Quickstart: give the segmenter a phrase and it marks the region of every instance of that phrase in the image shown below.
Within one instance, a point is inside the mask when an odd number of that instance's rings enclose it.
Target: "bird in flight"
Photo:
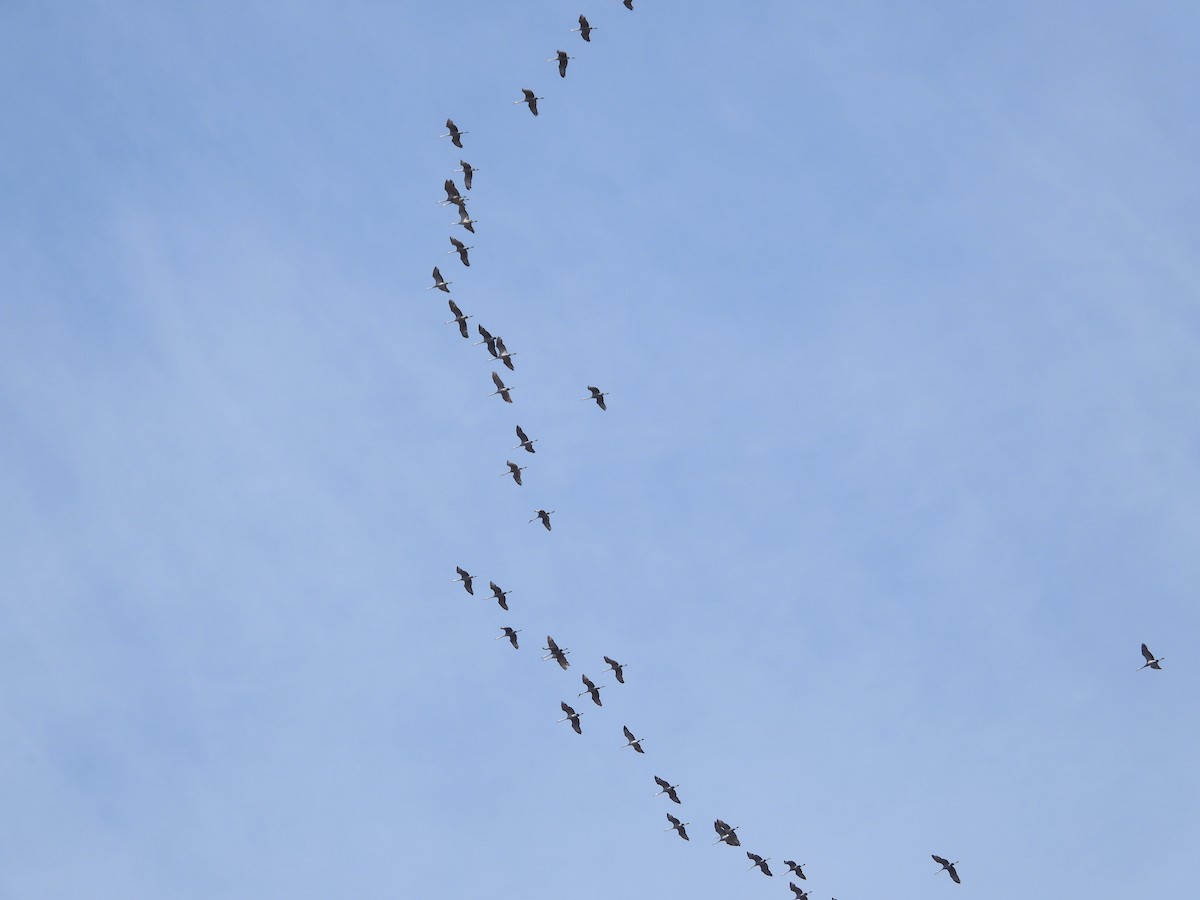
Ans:
[[[465,207],[465,204],[459,204],[460,217],[457,224],[463,227],[470,233],[475,233],[473,226],[478,220],[471,218]]]
[[[671,785],[665,780],[657,776],[654,776],[655,783],[661,788],[654,796],[658,796],[665,793],[671,801],[677,804],[681,803],[676,791],[679,785]]]
[[[495,357],[499,359],[511,371],[515,371],[515,367],[512,361],[512,355],[507,349],[501,336],[495,336],[495,346],[496,350]]]
[[[590,24],[584,15],[580,15],[578,20],[579,24],[578,28],[571,29],[571,33],[580,32],[581,36],[586,42],[590,42],[591,38],[591,33],[594,29]]]
[[[614,672],[616,679],[619,683],[624,684],[624,677],[623,672],[624,666],[619,663],[610,657],[604,656],[603,659],[608,665],[608,669]]]
[[[470,263],[468,253],[469,250],[474,248],[466,245],[454,237],[450,237],[449,239],[453,246],[452,250],[446,252],[451,253],[457,253],[463,265],[469,267]]]
[[[718,819],[714,823],[714,829],[718,835],[718,840],[714,844],[723,842],[735,847],[740,845],[740,841],[736,834],[737,827],[731,827],[722,820]]]
[[[560,722],[570,720],[572,727],[577,734],[581,734],[580,719],[581,713],[578,713],[564,701],[560,703],[561,708],[565,714],[564,718],[559,720],[556,724]]]
[[[794,895],[794,900],[808,900],[808,893],[804,891],[800,887],[789,881],[789,886]]]
[[[498,389],[488,396],[499,394],[506,403],[513,403],[510,394],[511,388],[507,387],[497,373],[493,371],[492,375],[492,379]]]
[[[473,595],[473,586],[472,582],[473,578],[466,570],[461,567],[456,566],[456,571],[460,578],[454,579],[452,583],[462,582],[468,594]]]
[[[522,100],[513,101],[514,105],[522,103],[527,104],[532,114],[536,117],[538,114],[537,101],[545,98],[536,96],[532,90],[526,88],[522,90],[524,96]]]
[[[953,881],[957,884],[961,883],[959,876],[956,871],[955,867],[958,863],[958,860],[952,863],[942,857],[932,853],[933,860],[943,867],[939,871],[946,870]]]
[[[522,629],[514,629],[504,625],[502,628],[503,633],[495,639],[497,640],[505,638],[508,638],[514,649],[519,649],[518,640],[516,636]]]
[[[607,409],[604,399],[607,394],[606,392],[601,392],[596,386],[588,386],[588,389],[591,395],[589,397],[581,398],[581,400],[594,400],[603,411]]]
[[[754,853],[747,851],[746,855],[753,863],[750,868],[756,867],[766,875],[772,876],[772,873],[767,865],[769,858],[764,858]]]
[[[1162,669],[1160,663],[1166,658],[1155,658],[1145,643],[1141,643],[1141,652],[1146,661],[1144,665],[1139,667],[1139,671],[1147,667],[1158,670]]]
[[[463,338],[469,338],[468,330],[466,320],[472,316],[464,315],[453,299],[449,299],[448,304],[454,318],[442,324],[457,324],[460,332]]]
[[[680,820],[669,813],[665,815],[671,823],[671,827],[663,831],[668,831],[672,830],[676,831],[681,838],[686,841],[690,841],[685,826],[691,823],[682,823]]]
[[[632,747],[637,753],[642,754],[645,752],[641,746],[642,739],[636,738],[627,726],[623,726],[623,733],[627,740],[626,744],[622,745],[622,747]]]
[[[501,473],[501,477],[511,474],[512,478],[519,487],[523,484],[520,473],[526,467],[522,467],[511,461],[507,461],[509,472]]]
[[[509,607],[508,608],[506,597],[508,592],[503,590],[493,581],[489,582],[489,586],[493,593],[494,597],[497,601],[499,605],[503,610],[508,611]]]
[[[468,133],[460,131],[452,119],[448,118],[446,121],[447,134],[441,135],[441,137],[450,137],[453,145],[461,149],[462,148],[461,135]]]
[[[446,282],[441,275],[439,267],[435,266],[432,271],[432,276],[434,280],[434,284],[426,289],[439,289],[449,294],[448,284],[453,282]]]
[[[499,357],[497,349],[496,340],[486,328],[481,325],[477,325],[478,332],[483,339],[481,342],[475,342],[474,347],[482,344],[486,344],[489,354],[495,358]]]
[[[633,4],[633,0],[623,0],[623,5],[628,9],[632,11],[634,9]]]
[[[478,170],[465,161],[460,159],[460,168],[454,171],[464,173],[464,187],[470,191],[472,187],[473,173]]]
[[[552,659],[558,663],[563,670],[569,668],[570,664],[566,657],[570,650],[560,649],[552,637],[547,635],[547,646],[542,649],[549,651],[547,656],[541,658],[546,660]]]
[[[585,691],[576,695],[581,697],[586,693],[590,696],[595,705],[599,706],[603,706],[600,696],[600,690],[603,686],[596,686],[585,673],[582,677],[582,681],[585,686]]]
[[[565,78],[569,59],[570,60],[575,58],[569,56],[564,50],[558,50],[556,56],[547,60],[549,62],[553,62],[557,61],[558,65],[558,71],[561,77]]]
[[[525,450],[530,453],[536,453],[531,444],[538,442],[535,440],[530,440],[520,425],[517,425],[515,431],[521,443],[516,447],[509,449],[514,450],[519,448]]]
[[[799,878],[802,880],[807,880],[806,876],[802,870],[806,864],[801,864],[797,865],[794,861],[784,860],[784,864],[788,869],[787,875],[795,874]]]
[[[556,511],[546,511],[542,509],[535,510],[535,518],[528,521],[531,523],[536,519],[540,519],[547,532],[552,530],[550,519],[550,515]]]

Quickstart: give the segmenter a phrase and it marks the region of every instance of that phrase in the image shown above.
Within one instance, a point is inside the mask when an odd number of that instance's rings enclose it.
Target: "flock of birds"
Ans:
[[[456,207],[459,213],[458,225],[473,234],[476,221],[467,211],[467,200],[451,177],[444,181],[445,198],[439,205]],[[485,345],[491,356],[510,371],[515,371],[512,354],[507,348],[502,337],[492,335],[483,325],[477,323],[476,328],[481,339],[472,346]],[[803,865],[789,859],[782,862],[794,900],[808,900],[808,892],[789,878],[807,880]],[[739,829],[718,818],[712,823],[717,837],[712,843],[740,847]],[[563,671],[570,669],[569,650],[559,646],[552,636],[547,634],[544,660],[555,661]],[[452,317],[443,324],[455,324],[463,339],[470,339],[468,318],[452,298],[447,300]],[[575,734],[582,734],[582,713],[563,700],[559,705],[563,716],[555,724],[569,722]],[[584,674],[580,677],[584,688],[576,697],[588,696],[596,707],[603,707],[600,691],[603,687]],[[664,796],[672,803],[682,805],[677,786],[655,774],[654,780],[659,789],[653,796]],[[936,873],[946,872],[955,884],[962,883],[956,867],[959,863],[931,853],[932,860],[940,866]],[[768,864],[770,858],[748,851],[744,851],[751,864],[746,871],[757,869],[766,876],[775,876]],[[492,371],[495,390],[487,396],[499,396],[511,405],[513,388],[505,383],[498,372]],[[539,116],[538,101],[545,99],[526,87],[515,104],[525,104],[533,116]],[[456,254],[463,266],[470,267],[469,251],[474,248],[452,236],[450,254]],[[461,158],[454,174],[463,174],[463,189],[470,191],[477,168]],[[670,826],[663,831],[674,831],[682,840],[690,841],[687,823],[668,812],[666,816]],[[637,738],[627,725],[621,725],[625,741],[621,748],[632,748],[637,754],[645,754],[642,738]],[[533,441],[519,424],[514,427],[519,443],[510,449],[536,453]],[[625,666],[609,656],[603,656],[606,672],[611,671],[619,684],[625,684]],[[463,149],[462,137],[466,134],[448,117],[445,135],[457,149]],[[561,49],[546,61],[557,63],[558,74],[565,79],[572,56]],[[468,594],[474,595],[474,576],[458,565],[453,583],[461,583]],[[509,610],[508,593],[494,581],[488,581],[492,596],[504,612]],[[508,640],[513,649],[520,649],[519,628],[504,626],[495,640]],[[577,28],[570,29],[588,43],[595,28],[584,15],[579,15]],[[445,280],[438,265],[431,270],[434,284],[429,287],[449,294],[452,282]],[[551,517],[555,510],[536,509],[529,523],[540,521],[547,531],[552,531]],[[1161,669],[1162,658],[1156,658],[1144,642],[1140,650],[1146,662],[1140,668]],[[507,470],[499,476],[510,476],[518,486],[523,485],[521,473],[526,468],[508,459]],[[589,384],[589,396],[579,399],[594,401],[601,410],[607,410],[605,399],[608,394]],[[633,0],[619,0],[629,11],[634,9]]]

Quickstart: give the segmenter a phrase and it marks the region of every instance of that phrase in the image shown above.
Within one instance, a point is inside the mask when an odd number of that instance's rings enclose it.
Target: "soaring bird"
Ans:
[[[561,708],[566,715],[555,723],[570,720],[572,727],[577,734],[581,734],[580,719],[581,713],[578,713],[564,701],[560,703]]]
[[[795,874],[799,878],[802,880],[806,880],[806,876],[802,870],[806,864],[801,864],[797,865],[794,861],[784,860],[784,864],[788,869],[787,875]]]
[[[456,566],[456,571],[460,578],[454,579],[452,583],[462,582],[468,594],[473,595],[473,577],[466,570],[461,567]]]
[[[714,828],[718,836],[718,840],[714,844],[723,842],[735,847],[740,845],[740,841],[736,834],[737,828],[730,826],[722,820],[718,819],[714,823]]]
[[[789,886],[794,895],[794,900],[808,900],[808,893],[804,891],[798,886],[791,882],[789,882]]]
[[[526,467],[522,467],[511,461],[506,461],[509,471],[505,473],[501,473],[502,477],[510,474],[517,485],[520,486],[523,484],[520,473]]]
[[[654,776],[655,783],[662,789],[653,796],[666,794],[670,800],[679,805],[681,802],[676,791],[679,785],[672,785],[658,776]]]
[[[460,131],[452,119],[448,118],[446,121],[447,134],[441,135],[441,137],[450,137],[453,145],[461,149],[463,146],[461,142],[461,135],[465,134],[468,132]]]
[[[439,201],[439,205],[448,205],[453,204],[462,208],[465,206],[465,200],[461,195],[453,179],[446,179],[443,186],[447,196],[445,201]]]
[[[449,239],[453,246],[452,250],[446,252],[451,253],[457,252],[463,265],[469,267],[470,263],[468,253],[469,250],[474,248],[466,245],[454,237],[450,237]]]
[[[475,233],[473,226],[478,220],[471,218],[465,207],[465,204],[459,204],[460,217],[457,224],[463,227],[470,233]]]
[[[772,876],[772,873],[767,865],[769,858],[764,858],[754,853],[747,851],[746,856],[751,860],[753,864],[750,868],[758,867],[765,875]]]
[[[454,171],[464,173],[464,187],[470,191],[472,187],[473,173],[478,170],[465,161],[460,159],[460,168]]]
[[[585,686],[585,691],[576,695],[581,697],[586,693],[590,696],[595,705],[599,706],[603,706],[600,696],[600,690],[603,686],[596,686],[585,673],[582,677],[582,681]]]
[[[489,352],[494,358],[499,358],[499,354],[497,348],[496,340],[485,327],[481,325],[477,325],[478,332],[483,340],[472,345],[477,346],[482,344],[486,344]]]
[[[1146,661],[1143,666],[1139,667],[1139,671],[1147,667],[1158,670],[1161,669],[1160,663],[1166,658],[1155,658],[1145,643],[1141,643],[1141,652]]]
[[[643,754],[646,752],[641,748],[642,739],[636,738],[627,726],[623,726],[623,733],[627,740],[626,744],[621,747],[632,747],[638,754]]]
[[[550,515],[556,511],[546,511],[542,509],[535,510],[535,518],[528,521],[531,523],[536,519],[540,519],[547,532],[552,530],[550,519]]]
[[[579,32],[584,41],[590,42],[591,31],[595,30],[589,23],[587,19],[584,15],[580,15],[578,20],[580,24],[578,28],[571,29],[571,33]]]
[[[547,656],[542,657],[542,659],[552,659],[558,663],[563,670],[569,668],[570,664],[566,657],[570,650],[560,649],[552,637],[547,635],[547,646],[542,649],[549,651]]]
[[[566,51],[558,50],[555,57],[546,60],[552,62],[557,61],[558,65],[558,71],[561,77],[565,78],[569,59],[575,59],[569,56]]]
[[[605,396],[607,396],[607,392],[601,392],[596,386],[587,386],[591,396],[580,399],[585,400],[594,400],[603,411],[607,409],[604,399]]]
[[[514,629],[504,625],[502,628],[503,633],[495,639],[497,640],[505,638],[508,638],[514,649],[519,649],[518,640],[516,636],[522,629]]]
[[[943,867],[940,871],[944,870],[948,872],[953,881],[957,884],[961,883],[960,879],[954,867],[958,864],[958,860],[952,863],[936,854],[932,854],[933,860]]]
[[[448,304],[454,318],[442,324],[457,324],[460,332],[463,338],[469,338],[468,330],[466,320],[472,316],[464,315],[453,299],[449,299]]]
[[[510,394],[511,388],[507,387],[497,373],[493,371],[492,375],[492,379],[498,389],[488,396],[499,394],[506,403],[513,403]]]
[[[623,5],[628,9],[632,11],[634,7],[633,6],[633,0],[623,0]]]
[[[516,447],[510,449],[514,450],[520,448],[525,450],[530,453],[536,453],[531,444],[538,442],[535,440],[530,440],[520,425],[517,425],[515,431],[521,443]]]
[[[493,593],[494,597],[502,609],[506,611],[509,609],[506,598],[509,592],[502,590],[494,581],[490,581],[489,586]]]
[[[683,840],[691,841],[684,827],[691,823],[682,823],[680,820],[667,812],[666,817],[671,823],[671,827],[663,831],[675,830]]]
[[[439,266],[433,266],[432,276],[434,280],[434,284],[426,289],[432,289],[436,288],[448,293],[449,293],[448,285],[452,282],[446,282],[441,275]]]
[[[511,371],[515,371],[515,367],[512,361],[512,355],[507,349],[502,338],[498,336],[495,338],[496,354],[496,358],[500,359],[503,364]]]
[[[603,659],[608,664],[608,668],[613,671],[617,681],[624,685],[623,666],[610,657],[604,656]]]
[[[537,101],[544,98],[535,96],[532,90],[526,88],[522,90],[524,96],[523,100],[513,101],[514,105],[522,103],[527,104],[531,112],[534,116],[538,116]]]

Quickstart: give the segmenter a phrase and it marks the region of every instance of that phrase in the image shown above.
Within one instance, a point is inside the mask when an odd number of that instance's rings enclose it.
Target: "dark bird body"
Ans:
[[[794,895],[794,900],[808,900],[808,894],[798,886],[791,882],[789,882],[789,886]]]
[[[437,288],[449,294],[448,284],[441,275],[439,267],[435,266],[432,271],[432,276],[434,280],[434,284],[429,289]]]
[[[503,634],[496,638],[497,640],[507,638],[514,649],[519,649],[518,639],[516,635],[521,629],[514,629],[507,626],[502,627]]]
[[[794,874],[802,880],[806,880],[806,876],[803,871],[805,863],[797,865],[794,861],[784,860],[784,864],[788,869],[787,875]]]
[[[499,394],[506,403],[512,403],[510,392],[511,388],[507,387],[497,373],[493,371],[492,379],[498,389],[492,394]]]
[[[628,742],[624,746],[631,746],[637,753],[642,754],[646,753],[641,746],[641,739],[636,738],[629,728],[627,726],[623,726],[623,732]]]
[[[451,253],[457,252],[458,255],[463,265],[469,267],[470,265],[468,251],[473,248],[466,245],[462,242],[451,236],[449,239],[454,248]]]
[[[671,824],[671,828],[665,830],[675,830],[682,839],[686,841],[691,841],[686,831],[686,825],[691,823],[682,823],[680,820],[669,813],[665,814]]]
[[[536,117],[538,114],[537,101],[545,98],[537,97],[531,89],[521,89],[524,96],[523,100],[514,101],[514,104],[524,103],[528,105],[530,112]]]
[[[610,657],[604,656],[603,659],[607,663],[610,670],[613,671],[618,683],[624,684],[623,666]]]
[[[1141,643],[1141,652],[1146,661],[1144,665],[1139,668],[1139,671],[1147,667],[1158,670],[1162,670],[1160,664],[1164,659],[1156,659],[1145,643]]]
[[[460,160],[460,170],[464,175],[464,188],[470,191],[472,187],[473,175],[476,169],[464,160]]]
[[[557,720],[560,722],[570,720],[573,729],[577,734],[581,734],[580,718],[581,714],[576,711],[564,701],[560,703],[561,708],[566,715],[563,719]]]
[[[672,785],[658,776],[654,776],[655,783],[662,789],[654,796],[661,794],[666,794],[671,801],[679,805],[681,802],[676,791],[678,785]]]
[[[735,847],[740,846],[740,841],[736,834],[736,827],[731,827],[722,820],[718,819],[714,823],[714,829],[718,835],[718,839],[715,843],[721,843],[723,842]]]
[[[604,398],[606,393],[600,391],[596,386],[587,386],[591,396],[583,399],[585,400],[589,399],[594,400],[599,407],[603,410],[607,409]]]
[[[769,858],[764,858],[754,853],[747,851],[746,856],[751,860],[753,864],[750,868],[758,867],[761,872],[768,876],[773,876],[767,864]]]
[[[542,509],[535,510],[535,518],[539,519],[547,531],[552,531],[550,516],[554,511],[546,511]],[[535,519],[531,519],[529,522],[535,521]]]
[[[493,581],[489,582],[489,586],[493,593],[494,597],[502,609],[506,611],[509,609],[506,598],[508,592],[504,591]]]
[[[603,706],[600,696],[600,689],[585,673],[582,677],[582,681],[585,686],[585,691],[576,696],[583,696],[584,692],[588,694],[595,705],[599,706]]]
[[[945,859],[935,854],[931,854],[933,860],[943,867],[941,869],[948,872],[952,880],[957,884],[961,883],[959,876],[956,871],[955,866],[958,864],[956,860],[953,864]]]
[[[570,30],[573,32],[579,32],[583,40],[590,43],[591,33],[594,29],[590,24],[584,15],[580,15],[578,21],[580,27]]]
[[[496,338],[482,325],[477,325],[478,334],[484,339],[474,345],[486,344],[489,354],[495,358],[499,358],[499,354],[497,348]]]
[[[569,56],[564,50],[558,50],[555,57],[546,61],[557,61],[558,71],[561,77],[565,78],[569,60],[574,58]]]
[[[460,567],[456,567],[456,571],[460,578],[453,580],[457,582],[461,581],[468,594],[473,595],[473,577],[464,569]]]
[[[453,299],[448,299],[448,305],[454,317],[443,324],[457,324],[459,331],[463,338],[469,338],[468,328],[466,321],[470,316],[464,315]]]
[[[507,465],[509,469],[509,473],[501,473],[504,474],[510,474],[517,485],[520,486],[523,484],[521,476],[521,472],[524,468],[511,461],[507,461]]]
[[[520,425],[517,425],[515,431],[521,443],[516,447],[509,449],[516,449],[520,448],[525,450],[530,453],[536,452],[532,445],[535,441],[530,440]]]
[[[448,133],[442,137],[450,137],[454,146],[461,149],[463,146],[461,142],[461,136],[467,132],[460,131],[452,119],[448,118],[446,121],[446,126]]]

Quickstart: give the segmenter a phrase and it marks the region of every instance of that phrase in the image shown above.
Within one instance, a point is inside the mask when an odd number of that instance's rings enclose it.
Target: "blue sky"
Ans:
[[[1188,863],[1200,841],[1200,677],[1200,305],[1198,13],[1190,3],[764,3],[564,2],[470,3],[6,3],[0,11],[0,597],[0,894],[17,898],[790,896],[782,879],[747,871],[742,851],[708,846],[714,817],[739,825],[746,850],[806,862],[814,897],[1192,896]],[[454,299],[517,353],[512,407],[489,396],[491,360],[447,327],[444,294],[426,290],[435,263],[453,282]],[[461,155],[479,168],[470,207],[479,222],[470,270],[445,254],[455,214],[435,205]],[[502,476],[518,422],[539,442],[520,489]],[[572,650],[569,672],[537,659],[545,633]],[[607,685],[603,710],[576,700],[581,672]],[[582,737],[555,723],[562,699],[585,711]],[[656,773],[681,784],[682,808],[652,797]],[[1167,659],[1165,672],[1136,672],[1142,640]],[[448,115],[468,132],[462,154],[437,137]],[[692,822],[690,844],[662,832],[668,809]],[[960,861],[961,887],[936,874],[931,852]],[[601,675],[604,653],[630,664],[624,687]],[[509,614],[483,599],[490,578],[512,591]],[[526,86],[545,96],[537,120],[512,102]],[[647,739],[645,757],[620,749],[622,723]],[[481,578],[473,599],[451,581],[459,564]],[[611,392],[607,414],[580,400],[591,383]],[[526,522],[538,505],[557,510],[553,534]],[[561,47],[576,57],[564,81],[545,60]],[[520,652],[492,639],[503,623],[522,628]],[[590,45],[568,32],[583,11],[597,28]]]

